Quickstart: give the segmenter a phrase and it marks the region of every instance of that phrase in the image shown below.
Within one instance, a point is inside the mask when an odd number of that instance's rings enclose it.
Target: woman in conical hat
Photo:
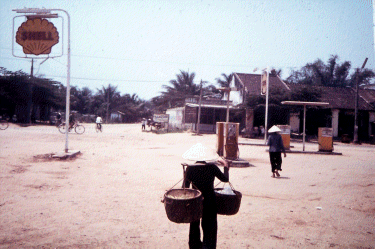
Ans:
[[[189,238],[189,248],[216,248],[217,236],[217,214],[216,199],[214,189],[214,181],[216,176],[222,182],[229,182],[229,167],[227,162],[223,159],[219,157],[217,153],[200,143],[193,146],[182,155],[183,158],[188,160],[195,161],[195,164],[187,167],[185,180],[182,186],[188,188],[192,182],[193,187],[201,191],[203,196],[203,208],[202,221],[198,220],[190,223]],[[219,169],[215,162],[219,162],[224,165],[224,173]],[[203,234],[203,242],[201,241],[200,234],[200,225],[202,226]]]
[[[282,163],[281,151],[282,152],[284,153],[284,157],[286,157],[285,149],[283,145],[283,141],[281,135],[278,133],[282,131],[275,125],[268,130],[269,136],[267,141],[267,145],[269,145],[269,153],[271,166],[272,176],[273,177],[277,176],[278,177],[280,176],[279,171],[282,171],[281,167]]]

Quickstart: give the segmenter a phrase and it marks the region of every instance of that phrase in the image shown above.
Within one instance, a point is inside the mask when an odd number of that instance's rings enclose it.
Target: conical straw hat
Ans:
[[[215,160],[219,158],[218,154],[212,149],[210,149],[202,144],[200,143],[198,143],[194,145],[183,154],[182,157],[185,159],[193,161],[211,161]]]
[[[281,131],[278,127],[274,125],[274,126],[271,127],[268,131],[268,133],[281,132]]]

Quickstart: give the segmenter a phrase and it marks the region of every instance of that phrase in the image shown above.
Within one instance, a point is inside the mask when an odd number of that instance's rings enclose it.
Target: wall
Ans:
[[[183,107],[179,107],[179,108],[168,109],[165,114],[169,114],[169,125],[168,129],[171,130],[185,129],[184,128],[184,122],[183,118],[184,114],[184,109]]]
[[[299,113],[290,113],[290,126],[291,132],[298,133],[300,133],[299,127],[300,125]]]

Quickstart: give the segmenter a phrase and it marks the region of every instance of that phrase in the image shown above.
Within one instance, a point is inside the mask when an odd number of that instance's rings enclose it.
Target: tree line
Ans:
[[[59,82],[49,79],[41,77],[33,77],[21,71],[12,72],[0,66],[0,115],[3,117],[11,117],[16,115],[18,123],[34,123],[39,121],[46,122],[50,121],[51,113],[54,111],[64,112],[66,103],[66,87]],[[103,116],[104,120],[109,121],[111,113],[118,113],[123,122],[135,122],[144,117],[149,117],[151,114],[151,106],[149,102],[141,99],[135,94],[122,94],[117,90],[117,86],[109,85],[103,86],[95,92],[86,87],[80,88],[72,86],[70,92],[70,110],[81,115],[90,114]]]
[[[160,94],[149,101],[140,99],[136,94],[122,94],[117,90],[117,86],[109,84],[93,91],[87,87],[79,88],[75,86],[71,86],[71,110],[83,114],[101,115],[105,120],[109,121],[112,113],[117,113],[121,118],[120,122],[135,122],[143,118],[150,118],[153,113],[163,113],[166,109],[183,106],[186,97],[200,96],[202,90],[202,96],[221,99],[223,95],[218,87],[229,87],[233,79],[233,74],[223,74],[217,78],[215,84],[210,84],[205,81],[195,82],[195,74],[180,70],[175,79],[170,80],[167,84],[163,85]],[[11,72],[0,66],[0,115],[12,116],[16,113],[18,121],[23,123],[36,122],[37,120],[48,121],[52,111],[65,111],[65,103],[66,87],[59,82],[41,77],[33,77],[21,71]],[[269,101],[271,106],[281,106],[281,101],[286,100],[319,101],[319,93],[310,88],[311,85],[319,85],[335,87],[353,87],[356,83],[369,85],[375,74],[371,69],[365,69],[361,71],[355,70],[351,74],[351,64],[348,60],[340,63],[338,55],[332,55],[325,64],[320,58],[312,63],[308,63],[299,70],[294,70],[284,81],[293,84],[302,84],[307,86],[288,94],[277,89],[272,90]],[[246,102],[243,107],[259,108],[265,104],[265,96],[245,96]],[[270,76],[281,76],[281,70],[271,69]]]

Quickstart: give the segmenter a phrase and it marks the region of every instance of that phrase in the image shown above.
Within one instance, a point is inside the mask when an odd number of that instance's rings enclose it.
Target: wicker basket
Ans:
[[[235,195],[231,195],[223,194],[216,192],[224,189],[222,188],[215,188],[216,201],[217,205],[217,213],[221,215],[232,215],[236,214],[239,210],[241,202],[242,196],[242,194],[238,191],[234,190],[232,191],[236,194]]]
[[[190,223],[194,221],[199,220],[202,216],[203,206],[202,202],[203,200],[203,196],[199,190],[191,189],[171,189],[164,194],[164,200],[163,200],[167,216],[170,221],[177,223]]]

